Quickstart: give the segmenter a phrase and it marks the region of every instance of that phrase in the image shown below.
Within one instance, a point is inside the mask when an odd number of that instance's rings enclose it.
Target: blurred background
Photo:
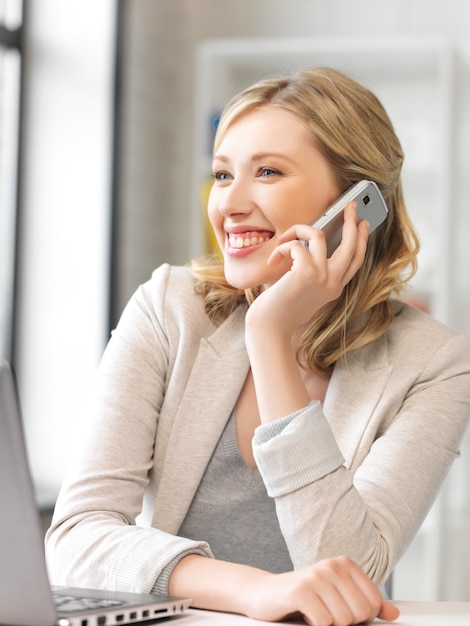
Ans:
[[[0,0],[0,350],[15,366],[22,402],[27,442],[40,510],[48,517],[56,499],[70,450],[86,414],[86,399],[100,355],[129,295],[163,262],[182,264],[211,246],[204,220],[214,120],[229,97],[258,78],[310,65],[331,65],[349,73],[374,90],[389,111],[406,153],[404,181],[408,207],[421,238],[420,269],[408,297],[442,321],[470,335],[470,204],[470,6],[466,0],[236,0]],[[394,598],[417,600],[470,600],[470,439],[468,435],[440,496],[394,574]]]

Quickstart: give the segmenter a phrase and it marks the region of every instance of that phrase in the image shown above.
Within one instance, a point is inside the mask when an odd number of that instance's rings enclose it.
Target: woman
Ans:
[[[372,94],[342,73],[327,69],[315,69],[256,84],[231,100],[221,118],[214,146],[214,181],[207,210],[224,258],[195,260],[189,269],[163,266],[132,297],[105,352],[99,369],[90,434],[65,479],[46,544],[51,577],[55,583],[141,591],[157,591],[192,597],[197,607],[237,612],[272,622],[297,611],[311,624],[349,624],[380,617],[393,620],[399,612],[382,598],[375,585],[383,584],[421,524],[458,450],[468,419],[470,403],[470,342],[397,298],[416,268],[417,239],[405,209],[400,180],[403,153],[386,112]],[[342,243],[328,259],[323,232],[310,226],[343,191],[362,178],[376,181],[390,209],[386,221],[368,236],[368,223],[358,220],[354,203],[346,207]]]

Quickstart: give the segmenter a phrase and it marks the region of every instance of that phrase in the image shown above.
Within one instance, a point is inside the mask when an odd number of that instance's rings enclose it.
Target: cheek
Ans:
[[[283,232],[289,228],[294,224],[303,223],[307,223],[310,219],[312,213],[311,204],[297,194],[290,194],[282,198],[276,198],[276,204],[271,204],[271,213],[270,217],[275,225],[278,232]]]
[[[225,234],[223,230],[223,219],[220,213],[217,209],[217,205],[214,198],[212,194],[209,194],[207,205],[207,214],[208,220],[214,232],[215,236],[220,248],[223,250],[224,243],[225,239]]]
[[[315,189],[307,192],[304,190],[296,196],[291,205],[291,211],[289,212],[290,224],[291,225],[295,223],[304,224],[310,224],[316,221],[324,212],[330,203],[328,202],[329,196],[319,193],[318,189]],[[332,194],[332,200],[336,198],[336,195]]]
[[[207,211],[208,219],[214,228],[219,221],[220,223],[220,215],[216,208],[216,203],[213,190],[211,190],[208,195],[207,205]]]

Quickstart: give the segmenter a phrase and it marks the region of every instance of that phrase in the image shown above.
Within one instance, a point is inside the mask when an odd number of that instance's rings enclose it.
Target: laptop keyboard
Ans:
[[[117,600],[100,598],[91,598],[87,597],[58,594],[53,593],[53,599],[56,608],[62,612],[71,613],[87,610],[104,609],[112,607],[122,606],[125,602]]]

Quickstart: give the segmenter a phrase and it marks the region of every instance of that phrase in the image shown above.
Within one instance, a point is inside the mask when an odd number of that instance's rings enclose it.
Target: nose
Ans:
[[[227,185],[220,187],[214,188],[212,194],[214,196],[215,206],[220,213],[225,217],[233,217],[237,215],[245,215],[251,212],[254,206],[254,201],[250,192],[249,184],[239,179],[234,179]]]

